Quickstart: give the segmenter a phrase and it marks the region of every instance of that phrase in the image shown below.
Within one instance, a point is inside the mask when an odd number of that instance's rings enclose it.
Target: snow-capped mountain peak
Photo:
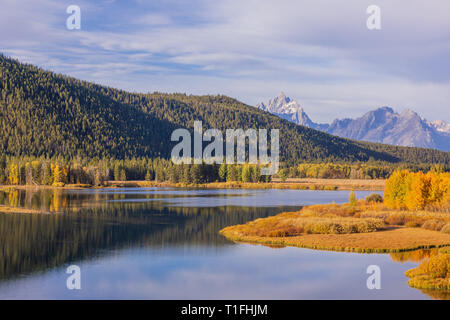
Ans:
[[[336,119],[330,124],[319,124],[312,121],[298,102],[288,97],[282,91],[277,97],[270,99],[267,104],[261,103],[257,105],[258,108],[300,125],[327,132],[331,134],[351,139],[407,146],[413,146],[440,149],[446,151],[450,151],[450,125],[443,120],[429,121],[421,117],[413,110],[407,109],[400,113],[396,113],[392,108],[385,106],[366,113],[361,117],[354,119]]]
[[[437,131],[445,133],[450,134],[450,124],[449,124],[442,120],[437,120],[433,121],[430,121],[429,124],[434,127]]]
[[[257,105],[257,108],[267,111],[278,116],[282,118],[298,124],[303,125],[310,127],[315,125],[304,111],[300,104],[285,95],[283,91],[278,96],[274,98],[269,100],[266,104],[262,102]]]

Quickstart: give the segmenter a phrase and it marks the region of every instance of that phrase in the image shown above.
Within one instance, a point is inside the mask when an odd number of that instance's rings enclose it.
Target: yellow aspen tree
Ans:
[[[63,182],[63,171],[61,167],[57,164],[53,166],[53,171],[52,169],[53,177],[53,184],[55,184]]]
[[[8,179],[9,183],[13,185],[17,185],[19,182],[19,170],[18,165],[13,163],[10,166],[8,174]]]

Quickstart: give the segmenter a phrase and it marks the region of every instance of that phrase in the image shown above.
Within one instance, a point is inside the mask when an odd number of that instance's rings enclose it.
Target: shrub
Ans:
[[[419,222],[415,221],[410,221],[406,223],[405,226],[411,228],[416,228],[421,227],[421,224]]]
[[[393,213],[389,215],[385,218],[385,222],[390,225],[404,225],[405,223],[405,216],[403,213],[397,212],[399,213]]]
[[[262,232],[261,234],[258,235],[265,237],[263,236],[270,237],[285,237],[298,235],[304,232],[303,228],[288,227],[284,229],[282,229],[274,230],[266,232]]]
[[[383,198],[382,196],[378,194],[373,193],[371,194],[365,198],[365,201],[369,203],[370,202],[380,203],[383,202]]]
[[[433,289],[450,290],[450,255],[441,253],[428,259],[421,263],[417,268],[406,271],[405,275],[411,278],[408,282],[410,286],[418,288],[429,289]]]
[[[422,226],[422,228],[429,230],[436,231],[440,231],[443,227],[445,224],[445,222],[441,220],[436,219],[426,220],[425,222]]]
[[[446,224],[442,227],[440,231],[444,233],[450,234],[450,223],[448,223]]]
[[[384,228],[384,222],[380,219],[368,218],[364,219],[354,218],[313,218],[305,217],[296,219],[296,224],[302,225],[305,233],[312,234],[338,234],[361,233],[374,232]]]
[[[349,196],[349,202],[352,206],[356,206],[357,202],[357,198],[356,195],[353,190],[352,190]]]

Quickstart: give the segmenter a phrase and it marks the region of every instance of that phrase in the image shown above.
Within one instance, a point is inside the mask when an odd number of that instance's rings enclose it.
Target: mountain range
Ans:
[[[151,93],[133,93],[84,81],[43,69],[0,55],[0,154],[21,157],[62,157],[68,159],[75,157],[120,159],[138,157],[160,157],[169,158],[174,145],[178,143],[170,141],[171,133],[178,128],[186,128],[192,132],[194,120],[202,120],[204,129],[215,128],[223,132],[227,129],[247,128],[280,129],[280,160],[289,165],[305,161],[311,162],[342,161],[349,162],[377,160],[391,162],[430,163],[450,163],[450,154],[438,150],[403,147],[350,140],[296,124],[223,95],[196,96],[183,94]]]
[[[257,108],[264,110],[294,123],[342,137],[357,140],[413,147],[433,148],[445,151],[450,151],[450,125],[443,120],[429,121],[420,116],[412,110],[407,109],[400,113],[395,112],[392,108],[386,106],[368,112],[358,118],[352,119],[348,118],[335,120],[329,124],[316,123],[311,120],[299,103],[288,97],[282,91],[278,96],[272,99],[267,103],[258,103]]]

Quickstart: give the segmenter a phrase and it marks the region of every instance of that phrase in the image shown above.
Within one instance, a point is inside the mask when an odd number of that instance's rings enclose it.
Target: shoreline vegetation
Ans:
[[[396,253],[422,249],[442,248],[438,254],[427,259],[416,268],[406,271],[411,287],[427,290],[450,290],[450,173],[430,172],[426,174],[419,172],[401,171],[395,171],[385,183],[384,198],[377,194],[373,194],[363,199],[357,199],[355,193],[351,192],[348,203],[338,205],[334,203],[330,204],[307,206],[296,212],[286,212],[273,216],[252,221],[240,225],[228,226],[219,232],[232,241],[275,246],[292,246],[312,249],[366,253]]]
[[[450,167],[445,164],[418,164],[377,162],[335,163],[302,163],[292,166],[282,163],[282,168],[273,176],[262,175],[261,171],[264,166],[260,164],[186,164],[174,165],[170,159],[158,158],[136,158],[123,160],[109,159],[90,159],[36,158],[30,157],[20,158],[8,156],[0,152],[0,185],[20,186],[24,185],[35,186],[41,185],[50,186],[96,186],[101,187],[113,181],[128,182],[145,181],[151,184],[167,183],[184,186],[220,183],[229,183],[237,185],[251,183],[261,183],[284,182],[283,186],[302,184],[309,180],[314,182],[309,185],[314,185],[316,180],[320,180],[323,185],[339,188],[344,180],[356,181],[365,180],[359,183],[364,186],[371,181],[380,181],[389,178],[395,170],[405,169],[415,172],[428,172],[433,171],[450,172]],[[338,185],[329,184],[332,180],[341,181]],[[360,184],[354,184],[353,189],[361,188]]]
[[[447,291],[450,299],[450,247],[444,247],[439,250],[437,254],[425,260],[417,267],[409,270],[405,272],[405,275],[411,279],[407,282],[410,286],[418,289],[433,290],[442,290]]]
[[[104,188],[118,188],[159,187],[182,188],[217,189],[282,189],[305,190],[326,190],[330,191],[337,190],[357,190],[380,191],[384,190],[385,183],[385,179],[325,179],[307,178],[287,179],[286,182],[276,178],[269,182],[241,182],[237,181],[227,182],[189,183],[173,183],[169,181],[160,182],[154,181],[137,180],[133,181],[104,181],[103,185],[99,186],[88,184],[74,184],[40,185],[0,185],[0,190],[29,189],[50,189],[54,188],[67,189]]]
[[[110,188],[149,188],[153,187],[170,188],[186,188],[209,189],[272,189],[305,190],[323,190],[327,191],[344,190],[377,191],[383,191],[386,180],[382,179],[318,179],[314,178],[288,179],[285,181],[276,178],[269,182],[242,182],[237,181],[225,182],[189,183],[175,183],[168,181],[161,182],[141,180],[127,181],[104,181],[101,186],[80,183],[74,184],[33,185],[0,185],[0,191],[32,189],[87,189],[91,188],[95,189]]]
[[[214,182],[194,184],[172,183],[168,181],[164,182],[142,181],[108,181],[106,186],[113,187],[176,187],[185,188],[222,189],[281,189],[304,190],[326,190],[330,191],[337,190],[359,190],[380,191],[384,190],[385,183],[385,179],[337,179],[293,178],[282,181],[278,178],[274,178],[271,182],[241,182],[237,181],[227,182]]]
[[[255,220],[242,225],[229,226],[219,232],[232,241],[267,245],[290,246],[312,249],[364,253],[390,253],[450,246],[450,233],[442,232],[423,228],[431,224],[427,221],[441,221],[446,228],[445,232],[450,226],[450,215],[446,213],[426,211],[411,212],[404,210],[393,210],[386,208],[381,204],[367,204],[364,200],[360,200],[355,207],[349,203],[340,205],[334,204],[307,206],[296,212],[285,212],[271,217]]]

